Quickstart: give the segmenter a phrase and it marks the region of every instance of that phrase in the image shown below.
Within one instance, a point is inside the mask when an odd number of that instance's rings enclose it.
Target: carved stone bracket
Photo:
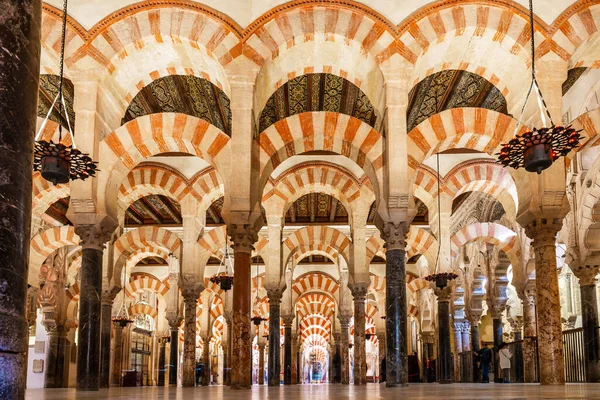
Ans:
[[[436,295],[438,302],[444,302],[444,301],[448,302],[451,300],[452,294],[452,286],[450,283],[449,285],[442,289],[438,288],[439,287],[434,287],[434,294]]]
[[[366,284],[361,284],[355,283],[357,284],[353,284],[349,285],[350,287],[351,292],[354,298],[354,301],[365,301],[368,291],[368,285]]]
[[[579,279],[580,286],[592,286],[596,284],[596,277],[600,271],[600,266],[596,265],[588,265],[582,264],[578,266],[571,266],[571,269],[576,277]]]
[[[283,320],[285,328],[286,327],[291,327],[295,317],[294,315],[282,315],[281,317]]]
[[[269,302],[269,304],[279,304],[283,295],[283,291],[279,288],[274,288],[276,289],[269,289],[267,290],[267,294]]]
[[[115,285],[111,285],[108,287],[103,287],[101,300],[101,304],[104,305],[108,305],[112,306],[113,303],[116,296],[121,290],[121,288]]]
[[[529,223],[525,228],[525,232],[527,236],[533,240],[533,247],[555,246],[557,233],[562,229],[562,221],[558,219],[537,219]]]
[[[99,250],[104,250],[104,244],[110,240],[113,231],[108,227],[107,227],[102,224],[94,224],[92,225],[79,225],[75,227],[75,232],[80,238],[80,243],[83,249],[89,248]]]
[[[253,225],[246,224],[242,225],[236,224],[232,224],[227,226],[227,233],[231,238],[233,245],[234,252],[240,252],[251,253],[254,249],[253,245],[258,241],[258,235],[256,230]]]
[[[406,242],[408,233],[410,228],[410,224],[406,222],[401,222],[397,224],[390,222],[384,222],[381,232],[382,239],[385,241],[384,247],[388,250],[406,250]]]
[[[183,316],[179,315],[180,314],[176,311],[168,310],[166,313],[166,318],[168,322],[171,329],[178,329],[183,321]]]

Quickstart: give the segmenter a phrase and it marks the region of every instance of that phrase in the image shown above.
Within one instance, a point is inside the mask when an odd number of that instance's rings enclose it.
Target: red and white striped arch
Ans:
[[[179,202],[189,193],[189,187],[186,178],[176,171],[163,165],[143,165],[135,168],[130,172],[120,186],[119,191],[118,199],[126,208],[140,198],[154,194],[160,194]]]
[[[295,294],[299,296],[307,292],[325,292],[335,297],[338,295],[339,285],[335,279],[326,273],[320,272],[309,272],[296,278],[293,284],[292,289]]]
[[[310,314],[318,314],[322,315],[329,320],[335,311],[335,300],[329,295],[322,293],[316,293],[304,293],[298,298],[295,304],[295,308],[298,313],[298,317],[301,319]]]
[[[323,256],[327,258],[334,263],[336,262],[339,254],[336,249],[326,244],[320,243],[311,243],[313,244],[299,246],[293,254],[293,258],[295,263],[299,263],[303,259],[312,255],[319,255]]]
[[[208,209],[213,202],[224,196],[224,185],[221,177],[214,168],[210,167],[193,176],[190,180],[191,194],[200,201],[204,209]]]
[[[221,316],[223,315],[224,309],[224,303],[221,297],[219,296],[214,296],[212,300],[210,312],[212,318],[215,320]]]
[[[49,182],[41,177],[41,172],[33,172],[32,181],[32,214],[41,217],[48,209],[51,205],[60,199],[65,198],[70,196],[70,188],[68,184],[63,184],[53,185]]]
[[[411,130],[408,134],[408,163],[414,174],[424,160],[433,154],[454,148],[465,148],[493,154],[497,151],[501,143],[505,143],[513,137],[517,121],[510,116],[490,110],[479,108],[455,108],[443,111],[430,117]],[[518,133],[524,133],[528,127],[522,126]]]
[[[503,225],[496,223],[481,223],[477,222],[463,228],[453,235],[451,239],[452,249],[452,257],[456,258],[461,248],[466,244],[470,242],[484,242],[492,244],[498,247],[498,249],[505,252],[513,265],[513,269],[520,265],[521,255],[520,243],[517,233],[508,228]]]
[[[219,253],[221,249],[222,251],[227,243],[226,226],[222,225],[224,226],[219,226],[209,231],[204,233],[198,243],[202,249],[202,256],[203,260],[207,261],[212,255],[222,260],[223,254]]]
[[[147,274],[137,275],[131,279],[125,288],[126,295],[130,298],[134,298],[137,293],[141,293],[145,291],[151,291],[163,297],[166,295],[169,289],[169,285],[167,281],[163,282],[154,276]]]
[[[158,310],[154,307],[148,304],[141,303],[137,303],[137,304],[130,306],[128,310],[130,316],[133,317],[140,314],[147,315],[154,319],[156,319],[158,315]]]
[[[42,3],[42,10],[41,48],[40,73],[58,75],[60,71],[60,55],[62,31],[62,11],[46,3]],[[67,20],[65,43],[65,54],[69,55],[74,54],[85,45],[86,37],[86,31],[82,26],[68,15]],[[71,77],[73,64],[67,59],[64,74],[67,77]]]
[[[204,284],[205,290],[207,290],[216,294],[216,296],[222,296],[225,292],[221,289],[219,285],[215,283],[210,281],[210,277],[205,277],[204,280]]]
[[[48,256],[58,249],[67,246],[79,246],[79,237],[75,232],[74,227],[70,226],[62,226],[48,229],[41,232],[34,236],[30,241],[30,251],[28,277],[28,283],[35,286],[39,284],[38,278],[39,272],[41,266]]]
[[[311,151],[328,151],[343,155],[349,158],[366,171],[375,187],[381,179],[383,163],[383,139],[380,133],[367,124],[348,115],[331,112],[307,112],[290,116],[281,120],[270,126],[258,136],[257,141],[260,148],[260,161],[261,191],[274,169],[284,161],[292,156]]]
[[[101,142],[99,148],[99,166],[100,172],[97,179],[100,193],[105,193],[104,205],[110,214],[117,215],[116,204],[119,187],[133,168],[141,162],[155,155],[166,153],[183,153],[195,155],[205,160],[218,170],[222,160],[228,160],[230,138],[214,126],[205,121],[189,115],[170,113],[145,115],[129,122],[107,135]]]
[[[600,109],[594,109],[576,118],[572,123],[573,128],[584,131],[581,133],[584,138],[582,141],[582,146],[569,154],[568,157],[573,158],[577,152],[591,147],[600,146]]]
[[[344,257],[348,262],[349,256],[349,251],[350,241],[340,230],[325,226],[309,226],[297,230],[286,239],[283,244],[283,257],[284,265],[287,265],[289,258],[297,252],[304,246],[309,246],[314,244],[328,246],[334,249]]]

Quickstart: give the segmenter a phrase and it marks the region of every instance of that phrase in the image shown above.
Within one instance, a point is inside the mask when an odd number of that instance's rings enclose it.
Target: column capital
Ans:
[[[109,241],[114,230],[104,224],[75,225],[75,233],[79,236],[81,245],[83,249],[89,248],[104,251],[104,244]]]
[[[369,284],[365,283],[354,283],[349,285],[349,287],[354,298],[354,301],[365,301],[368,292],[368,288]]]
[[[466,316],[468,321],[469,321],[470,325],[478,325],[484,310],[480,309],[474,310],[472,309],[468,311]]]
[[[505,303],[500,304],[500,303],[491,304],[490,311],[493,319],[501,319],[503,313],[505,309]]]
[[[524,320],[523,316],[516,316],[512,318],[509,318],[509,322],[511,326],[511,328],[515,331],[521,331],[524,325]]]
[[[286,327],[291,327],[295,317],[294,315],[282,315],[281,318],[283,320],[285,328]]]
[[[452,296],[452,286],[450,283],[449,285],[442,289],[438,288],[439,287],[434,287],[434,294],[436,295],[438,302],[449,302]]]
[[[435,332],[431,331],[432,332],[422,332],[421,335],[421,339],[423,343],[425,343],[429,344],[429,343],[433,344],[435,340]]]
[[[574,274],[579,280],[579,285],[583,287],[584,286],[594,286],[596,283],[596,277],[600,271],[600,265],[589,265],[581,264],[578,266],[570,266]]]
[[[529,305],[531,306],[535,305],[536,294],[535,281],[529,281],[522,290],[518,291],[518,293],[517,293],[519,297],[525,305]]]
[[[166,318],[169,324],[170,329],[172,330],[176,329],[179,329],[184,318],[175,311],[167,311],[166,316]]]
[[[350,314],[339,314],[338,317],[339,322],[340,320],[340,325],[342,329],[347,329],[349,326],[349,324],[351,316]]]
[[[278,306],[280,302],[283,294],[283,290],[280,288],[275,288],[271,289],[267,289],[267,295],[269,300],[269,304],[275,304],[275,302]]]
[[[258,239],[258,235],[254,225],[246,224],[231,224],[227,226],[227,233],[231,238],[233,245],[234,252],[240,252],[251,253],[254,249],[253,245]]]
[[[103,287],[101,297],[101,304],[103,305],[112,306],[115,298],[117,294],[121,291],[121,288],[115,285],[110,285],[107,287]],[[122,294],[125,295],[125,293]]]
[[[533,240],[533,248],[543,246],[555,246],[556,242],[556,236],[562,227],[562,219],[535,219],[524,227],[526,235]]]
[[[382,239],[385,241],[384,246],[387,250],[405,250],[407,237],[411,225],[407,222],[401,222],[397,223],[391,222],[383,222],[382,227],[380,230]]]

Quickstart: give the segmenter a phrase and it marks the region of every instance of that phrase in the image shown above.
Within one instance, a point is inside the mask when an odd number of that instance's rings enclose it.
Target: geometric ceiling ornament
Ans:
[[[230,100],[224,92],[206,79],[190,75],[170,75],[158,79],[145,86],[134,98],[129,105],[121,122],[122,125],[141,116],[159,113],[179,113],[193,116],[206,121],[218,128],[227,135],[231,137],[231,117]]]
[[[38,98],[38,109],[37,116],[44,119],[52,106],[54,100],[58,95],[60,84],[60,76],[56,75],[41,74],[40,76]],[[74,84],[68,79],[63,77],[63,93],[69,120],[73,127],[75,124],[75,113],[73,108],[74,94]],[[56,104],[55,105],[49,115],[48,119],[59,124],[68,129],[67,119]]]
[[[276,90],[268,100],[260,115],[257,135],[278,121],[294,115],[306,112],[327,111],[349,115],[362,121],[374,128],[376,117],[374,107],[364,92],[350,81],[336,75],[324,73],[302,75],[290,80]]]
[[[285,214],[285,221],[286,225],[300,224],[304,225],[309,224],[348,224],[348,213],[343,204],[333,197],[324,193],[316,193],[312,192],[300,197],[293,203],[289,207]]]
[[[409,103],[407,111],[407,122],[408,132],[425,120],[434,115],[448,109],[457,108],[482,108],[508,114],[506,100],[498,88],[486,79],[476,74],[463,70],[444,70],[428,76],[418,83],[409,93]]]

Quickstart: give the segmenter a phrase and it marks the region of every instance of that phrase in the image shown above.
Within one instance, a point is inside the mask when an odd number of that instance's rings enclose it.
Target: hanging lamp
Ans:
[[[430,282],[435,282],[436,287],[440,289],[447,287],[449,281],[456,279],[458,275],[452,272],[440,272],[439,270],[441,245],[438,242],[438,249],[435,266],[434,273],[427,276],[424,279]],[[436,154],[437,174],[437,186],[438,214],[438,238],[441,234],[441,217],[440,213],[441,207],[440,170],[439,153]]]
[[[126,305],[126,299],[125,301],[126,295],[124,288],[123,290],[122,301],[116,317],[111,320],[116,325],[121,326],[119,327],[124,328],[133,322],[129,315]],[[124,286],[125,283],[126,273],[126,269],[123,267],[122,282]]]
[[[531,54],[532,72],[531,83],[515,131],[514,138],[502,146],[501,150],[497,154],[499,163],[506,167],[517,169],[523,167],[529,172],[537,172],[537,174],[548,168],[558,159],[565,156],[573,149],[578,147],[582,138],[580,134],[581,130],[576,130],[570,126],[561,126],[555,124],[549,111],[538,84],[535,72],[535,50],[534,25],[533,0],[529,0],[529,7],[531,46]],[[530,130],[520,135],[517,134],[528,102],[534,88],[543,126],[543,127]]]
[[[33,170],[40,172],[44,179],[55,184],[64,184],[77,179],[84,180],[91,176],[95,176],[97,169],[97,163],[87,154],[82,152],[76,148],[75,140],[63,93],[64,67],[67,14],[67,0],[64,0],[63,6],[59,85],[58,92],[35,138]],[[63,135],[63,127],[61,123],[58,124],[59,137],[57,144],[51,140],[39,140],[52,112],[55,108],[59,110],[59,122],[63,116],[67,124],[67,128],[72,140],[72,145],[66,145],[62,143]]]
[[[232,273],[229,275],[228,268],[228,263],[231,264],[228,246],[226,245],[225,247],[223,260],[222,260],[217,273],[210,278],[211,282],[219,285],[222,290],[226,292],[232,288],[233,283],[233,265],[231,265]],[[225,268],[224,272],[220,272],[221,268],[225,264]]]

